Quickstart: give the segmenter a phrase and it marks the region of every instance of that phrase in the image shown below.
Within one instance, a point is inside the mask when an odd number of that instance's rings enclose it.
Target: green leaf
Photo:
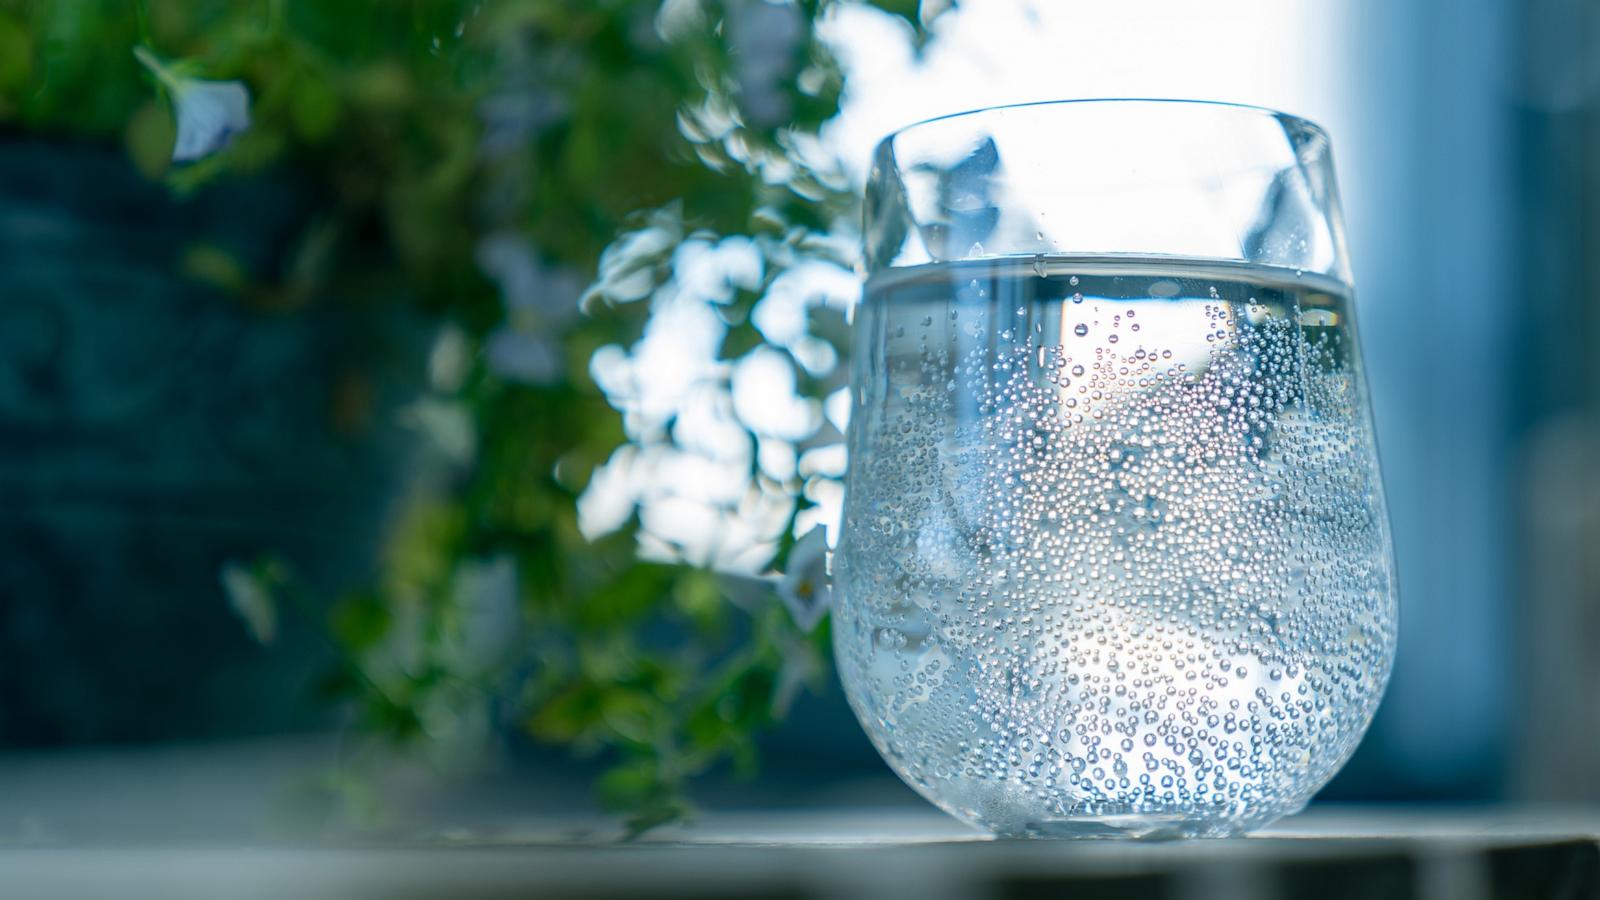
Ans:
[[[337,94],[324,78],[312,73],[305,73],[295,80],[290,101],[291,122],[298,137],[312,144],[320,143],[329,137],[337,126],[340,114],[340,102]]]
[[[348,650],[358,652],[374,647],[387,636],[392,622],[392,614],[384,599],[378,595],[370,593],[357,593],[347,597],[332,609],[329,619],[329,627],[339,642]]]
[[[171,150],[175,136],[175,128],[172,118],[164,106],[152,100],[141,104],[130,118],[124,130],[124,142],[136,166],[145,177],[154,179],[166,171],[170,164]]]
[[[601,706],[601,720],[612,734],[625,740],[643,745],[651,745],[658,735],[657,721],[665,711],[660,701],[647,693],[618,686],[603,690]]]
[[[575,611],[575,623],[579,629],[592,631],[607,630],[625,627],[660,607],[671,595],[679,570],[673,566],[640,562],[631,565],[580,603]]]
[[[660,765],[655,759],[648,758],[626,762],[608,769],[597,782],[597,789],[603,803],[614,809],[633,810],[657,805],[672,795],[673,790],[663,777]]]
[[[224,248],[213,244],[202,243],[191,246],[183,255],[180,268],[187,277],[229,293],[241,293],[247,285],[248,278],[237,258]]]
[[[573,685],[542,706],[526,723],[529,732],[536,737],[558,743],[572,743],[588,735],[603,719],[603,694],[591,684],[580,683]]]
[[[11,94],[18,92],[28,83],[32,74],[34,61],[33,42],[29,34],[18,19],[0,10],[0,104]],[[4,114],[4,106],[0,105],[0,116]]]
[[[690,569],[681,573],[676,581],[672,596],[679,612],[687,618],[703,633],[709,634],[718,631],[724,625],[729,606],[725,600],[717,575],[713,572],[701,569]]]

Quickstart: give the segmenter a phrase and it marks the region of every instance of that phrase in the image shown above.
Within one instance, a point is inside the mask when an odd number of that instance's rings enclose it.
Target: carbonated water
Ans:
[[[856,321],[845,524],[837,564],[842,595],[834,626],[839,669],[850,701],[878,750],[909,784],[952,814],[999,833],[1171,836],[1235,834],[1296,810],[1343,764],[1371,719],[1391,667],[1396,609],[1386,516],[1348,289],[1338,281],[1280,269],[1178,259],[1043,257],[936,264],[892,271],[871,281]]]

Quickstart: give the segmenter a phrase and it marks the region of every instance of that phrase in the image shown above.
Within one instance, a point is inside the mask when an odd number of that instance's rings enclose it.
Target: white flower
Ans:
[[[277,607],[271,586],[263,574],[236,562],[228,561],[221,568],[220,581],[230,606],[245,624],[252,638],[262,645],[271,644],[276,637],[278,621]]]
[[[620,235],[602,252],[598,268],[599,278],[588,287],[580,301],[580,308],[588,309],[595,300],[618,303],[634,302],[650,295],[657,287],[657,269],[684,237],[681,203],[674,202],[651,213],[646,227]]]
[[[452,586],[454,608],[459,612],[456,627],[446,634],[441,650],[447,656],[454,671],[475,675],[486,675],[515,652],[522,622],[518,602],[518,574],[515,560],[506,554],[489,558],[476,558],[463,561],[455,571]]]
[[[819,525],[802,537],[791,549],[786,568],[777,586],[778,594],[798,626],[806,632],[812,631],[831,606],[832,594],[828,570],[828,552],[824,527]]]
[[[542,325],[561,325],[579,314],[578,300],[585,287],[581,278],[571,270],[542,263],[527,240],[512,231],[489,234],[476,246],[476,260],[481,270],[499,286],[504,307],[509,319],[534,318]]]
[[[441,398],[424,397],[399,410],[402,424],[415,428],[431,439],[434,446],[448,461],[459,465],[466,465],[472,461],[477,452],[477,433],[474,428],[470,411],[463,402]]]
[[[491,371],[503,378],[526,384],[547,384],[556,381],[562,375],[563,363],[558,347],[544,335],[502,326],[490,335],[485,350],[487,364]]]
[[[728,9],[727,30],[731,45],[731,55],[739,88],[738,99],[741,110],[749,121],[758,126],[771,127],[785,122],[792,114],[792,102],[783,85],[793,73],[801,56],[795,51],[804,34],[804,17],[797,7],[787,4],[776,4],[755,0],[734,5]]]
[[[234,137],[250,126],[249,92],[240,81],[211,81],[178,74],[143,47],[135,47],[134,54],[170,93],[176,120],[176,137],[172,157],[177,162],[199,160],[224,148]]]

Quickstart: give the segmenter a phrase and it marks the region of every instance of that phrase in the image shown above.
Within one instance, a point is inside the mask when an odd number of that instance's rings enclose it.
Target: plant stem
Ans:
[[[158,81],[170,91],[176,93],[179,86],[178,82],[165,65],[156,55],[143,45],[138,45],[133,48],[133,53],[137,60],[156,77]]]

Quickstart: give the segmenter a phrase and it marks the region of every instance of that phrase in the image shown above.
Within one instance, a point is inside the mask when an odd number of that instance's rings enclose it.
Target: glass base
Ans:
[[[978,779],[953,779],[935,783],[918,782],[907,775],[893,754],[884,754],[894,770],[921,795],[957,819],[1004,839],[1083,840],[1133,840],[1155,842],[1195,838],[1218,839],[1242,836],[1302,810],[1308,798],[1301,796],[1273,803],[1213,805],[1161,805],[1154,803],[1116,803],[1063,791],[1044,793],[1013,782],[1000,782]]]
[[[1157,841],[1202,837],[1225,837],[1239,834],[1243,831],[1226,822],[1177,816],[1128,814],[1076,817],[1028,822],[1020,830],[996,832],[1002,837],[1058,839],[1130,839]]]

